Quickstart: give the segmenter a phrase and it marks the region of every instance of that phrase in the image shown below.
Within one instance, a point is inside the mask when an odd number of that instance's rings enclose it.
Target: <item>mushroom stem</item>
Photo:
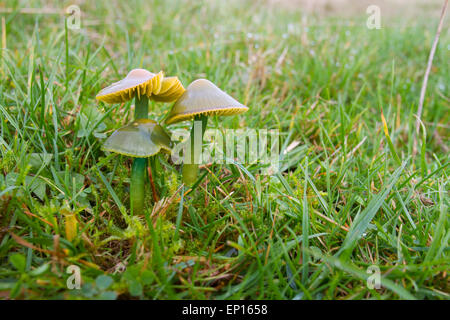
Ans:
[[[131,211],[133,215],[143,213],[144,209],[145,187],[145,173],[147,166],[147,158],[135,158],[132,165],[131,179],[130,192],[130,199]]]
[[[135,119],[148,119],[148,97],[144,95],[140,95],[135,97]]]
[[[203,136],[206,129],[208,117],[207,115],[197,115],[194,119],[190,135],[190,163],[184,163],[182,169],[182,173],[183,181],[186,185],[190,185],[194,184],[197,178],[198,174],[198,170],[199,164],[197,163],[199,159],[199,155],[201,154],[202,150],[203,140]],[[201,143],[200,148],[195,148],[196,137],[195,128],[196,121],[201,121],[201,134],[200,141]],[[201,153],[200,154],[196,154],[195,150]]]
[[[132,166],[131,178],[130,193],[130,201],[131,211],[133,215],[143,213],[144,208],[145,192],[145,181],[147,166],[148,161],[147,158],[134,158]],[[135,96],[135,119],[148,119],[148,99],[145,95]]]

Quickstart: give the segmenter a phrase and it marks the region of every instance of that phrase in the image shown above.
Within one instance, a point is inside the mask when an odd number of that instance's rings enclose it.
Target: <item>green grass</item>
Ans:
[[[7,299],[84,299],[88,298],[195,299],[449,299],[449,155],[449,31],[442,32],[428,86],[417,156],[413,156],[413,133],[420,88],[437,21],[424,17],[406,21],[398,19],[380,30],[366,29],[364,12],[350,21],[334,17],[308,17],[306,29],[302,29],[302,12],[295,8],[271,7],[264,2],[220,1],[128,1],[82,2],[81,30],[65,29],[61,15],[5,13],[6,48],[1,50],[0,102],[0,296]],[[102,141],[116,129],[132,121],[131,102],[120,105],[105,105],[94,100],[97,91],[138,67],[179,77],[186,87],[195,78],[205,77],[251,108],[244,115],[209,121],[211,127],[273,129],[281,131],[281,172],[272,176],[259,175],[259,167],[212,164],[195,190],[180,197],[180,169],[163,156],[156,181],[162,201],[153,207],[150,190],[147,215],[129,217],[129,185],[130,159],[101,151]],[[66,285],[69,264],[81,267],[82,290],[69,290]],[[380,289],[369,289],[366,282],[370,265],[377,265],[382,273]],[[153,104],[150,119],[162,120],[171,104]],[[5,8],[42,7],[38,0],[18,6],[19,1],[7,1]],[[168,128],[189,128],[189,121]],[[382,111],[388,131],[383,131]],[[77,220],[76,233],[69,227]]]

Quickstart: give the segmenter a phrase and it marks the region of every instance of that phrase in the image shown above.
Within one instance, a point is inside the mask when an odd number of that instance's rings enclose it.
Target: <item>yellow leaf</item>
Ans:
[[[381,113],[381,117],[383,124],[383,129],[386,136],[390,138],[387,125],[385,118],[383,113]]]
[[[66,236],[67,240],[71,241],[77,236],[77,232],[78,222],[74,213],[66,215],[65,226]]]

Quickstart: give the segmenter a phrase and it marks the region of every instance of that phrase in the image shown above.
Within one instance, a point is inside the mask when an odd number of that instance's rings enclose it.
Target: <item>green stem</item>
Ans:
[[[148,117],[148,100],[147,96],[140,96],[140,98],[139,99],[137,95],[135,98],[135,119],[147,119]]]
[[[130,199],[131,211],[133,215],[142,214],[144,211],[145,187],[145,173],[147,166],[147,158],[135,158],[132,165],[131,178],[130,195]]]
[[[193,123],[190,135],[191,148],[190,153],[191,159],[190,163],[183,164],[182,170],[183,182],[189,186],[195,183],[198,175],[198,170],[199,164],[195,163],[195,159],[199,159],[199,155],[194,153],[195,149],[195,122],[200,120],[202,125],[201,130],[201,146],[197,149],[202,153],[203,136],[206,129],[208,117],[205,115],[195,116]]]
[[[140,214],[144,212],[145,189],[146,171],[148,162],[147,158],[135,158],[132,165],[131,177],[130,196],[130,201],[131,211],[133,215]],[[140,96],[139,99],[136,95],[135,102],[135,119],[148,119],[148,98],[145,96]]]

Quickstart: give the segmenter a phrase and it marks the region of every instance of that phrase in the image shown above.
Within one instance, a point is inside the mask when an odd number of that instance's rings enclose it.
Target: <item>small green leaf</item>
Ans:
[[[144,270],[141,276],[142,282],[144,285],[148,285],[152,283],[153,281],[153,274],[152,272],[148,270]]]
[[[87,282],[82,285],[81,290],[82,294],[86,297],[91,298],[95,295],[97,291],[92,284],[93,283]]]
[[[11,255],[9,259],[11,263],[18,271],[23,272],[25,271],[26,265],[26,260],[24,256],[20,254],[16,253],[12,255]]]
[[[113,279],[109,276],[105,275],[101,275],[96,278],[96,284],[97,288],[101,290],[105,290],[113,283]]]
[[[32,170],[38,170],[43,166],[47,166],[50,162],[52,159],[53,155],[48,153],[30,153],[29,164],[30,165]]]
[[[142,284],[137,281],[131,281],[129,284],[129,291],[132,296],[138,296],[142,295],[143,291]]]
[[[28,176],[25,177],[25,182],[30,191],[34,193],[40,200],[44,200],[45,195],[46,191],[46,183],[38,177]]]

